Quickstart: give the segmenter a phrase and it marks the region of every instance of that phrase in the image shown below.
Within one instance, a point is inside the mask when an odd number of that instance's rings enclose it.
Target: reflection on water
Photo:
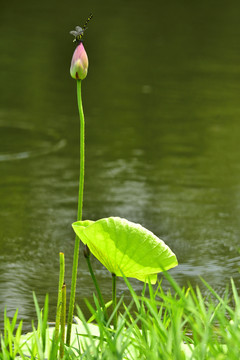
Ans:
[[[86,170],[84,208],[84,218],[94,220],[109,216],[120,216],[143,225],[165,241],[177,255],[180,265],[171,272],[180,285],[201,284],[199,276],[203,277],[222,295],[231,276],[240,290],[239,221],[240,199],[240,127],[239,82],[240,64],[238,11],[230,6],[226,9],[220,0],[218,8],[206,2],[184,6],[175,0],[173,10],[170,3],[154,2],[148,5],[140,0],[137,7],[132,3],[123,3],[113,15],[94,0],[93,5],[94,20],[88,30],[86,45],[90,62],[89,74],[83,85],[83,97],[86,120]],[[16,2],[14,10],[6,5],[0,15],[2,57],[0,61],[0,161],[0,198],[0,322],[6,305],[11,316],[18,307],[20,316],[26,320],[25,329],[30,326],[30,320],[34,315],[32,291],[36,292],[41,305],[47,291],[50,295],[50,313],[54,320],[57,291],[58,271],[58,252],[63,251],[66,257],[66,280],[68,292],[70,288],[74,237],[70,224],[76,220],[79,164],[79,133],[75,88],[75,84],[68,74],[73,49],[72,40],[68,33],[81,19],[69,9],[44,1],[38,4],[38,11],[27,1],[20,5]],[[82,254],[80,254],[77,300],[86,313],[83,297],[91,297],[94,289]],[[106,301],[111,297],[110,274],[93,258],[93,264]],[[119,280],[118,292],[128,295],[123,281]],[[139,292],[143,284],[133,280],[133,287]],[[83,20],[91,12],[86,8],[82,8]],[[13,79],[17,96],[13,96]],[[73,9],[80,5],[74,1]]]
[[[59,139],[56,133],[48,129],[45,133],[41,133],[36,129],[28,125],[30,124],[18,123],[14,124],[13,122],[9,123],[0,120],[1,143],[0,152],[0,161],[10,161],[15,160],[26,159],[30,157],[34,157],[48,154],[59,150],[66,145],[66,139]]]

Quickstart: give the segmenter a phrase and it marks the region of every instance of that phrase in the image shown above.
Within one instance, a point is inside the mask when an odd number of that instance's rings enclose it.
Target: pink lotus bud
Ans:
[[[82,80],[87,76],[88,66],[88,59],[87,54],[84,47],[82,42],[80,42],[78,46],[76,48],[73,55],[71,63],[70,72],[71,76],[75,79]]]

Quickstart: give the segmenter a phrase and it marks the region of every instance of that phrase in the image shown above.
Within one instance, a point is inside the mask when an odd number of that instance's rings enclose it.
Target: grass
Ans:
[[[125,305],[123,297],[119,300],[113,313],[108,308],[109,316],[107,323],[105,319],[105,315],[96,296],[94,294],[94,307],[86,300],[87,305],[92,314],[93,323],[86,320],[80,308],[77,308],[77,322],[73,327],[70,347],[63,344],[60,331],[59,337],[54,337],[54,328],[48,327],[47,319],[48,315],[48,297],[46,297],[44,309],[40,310],[35,295],[34,299],[38,321],[38,329],[33,328],[33,332],[25,335],[21,335],[22,321],[17,325],[17,311],[11,323],[5,312],[5,324],[4,331],[1,335],[1,346],[0,359],[47,359],[51,360],[59,358],[59,348],[64,349],[64,354],[61,349],[61,359],[109,359],[113,360],[128,359],[166,360],[205,359],[219,360],[226,359],[240,359],[240,299],[233,281],[231,281],[231,291],[226,290],[225,297],[221,297],[203,280],[210,296],[204,298],[199,288],[194,289],[190,286],[186,288],[180,288],[169,274],[165,274],[170,285],[168,292],[163,290],[160,282],[156,288],[151,285],[145,285],[141,295],[137,295],[127,279],[125,281],[131,294],[132,301],[129,305]]]

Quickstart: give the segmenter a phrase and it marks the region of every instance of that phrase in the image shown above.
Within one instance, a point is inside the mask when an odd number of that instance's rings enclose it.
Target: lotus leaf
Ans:
[[[87,245],[92,253],[110,272],[120,276],[123,274],[127,277],[132,277],[142,281],[146,281],[150,280],[152,284],[156,283],[157,277],[157,273],[168,270],[178,265],[177,259],[175,255],[167,245],[150,231],[140,225],[118,217],[111,217],[93,221],[86,220],[74,222],[72,226],[75,232],[82,242]]]

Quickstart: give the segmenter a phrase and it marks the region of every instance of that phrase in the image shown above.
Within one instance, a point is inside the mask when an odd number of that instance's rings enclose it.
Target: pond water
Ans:
[[[120,216],[143,225],[165,241],[178,256],[179,266],[170,272],[181,286],[188,283],[201,284],[200,276],[204,278],[222,295],[231,276],[240,290],[239,218],[240,204],[240,36],[239,17],[240,3],[231,4],[221,1],[194,3],[187,1],[121,1],[100,3],[96,0],[81,4],[73,0],[70,7],[57,1],[21,2],[14,1],[1,5],[0,22],[0,43],[1,47],[0,72],[0,323],[1,328],[5,305],[10,316],[19,308],[19,317],[25,320],[25,330],[30,327],[30,321],[35,315],[32,296],[34,290],[41,305],[46,293],[50,294],[50,318],[54,320],[58,278],[59,252],[64,251],[66,260],[66,285],[70,290],[74,237],[71,224],[76,220],[79,164],[79,130],[75,81],[70,78],[69,67],[74,47],[69,31],[83,23],[91,11],[95,16],[88,25],[85,42],[90,64],[88,77],[83,81],[83,98],[86,121],[86,170],[83,218],[94,220],[109,216]],[[80,255],[77,300],[86,312],[83,298],[91,298],[94,289],[81,251]],[[111,297],[110,274],[93,258],[93,264],[106,301]],[[132,284],[138,292],[142,284],[133,279]],[[127,291],[120,280],[118,292]]]

